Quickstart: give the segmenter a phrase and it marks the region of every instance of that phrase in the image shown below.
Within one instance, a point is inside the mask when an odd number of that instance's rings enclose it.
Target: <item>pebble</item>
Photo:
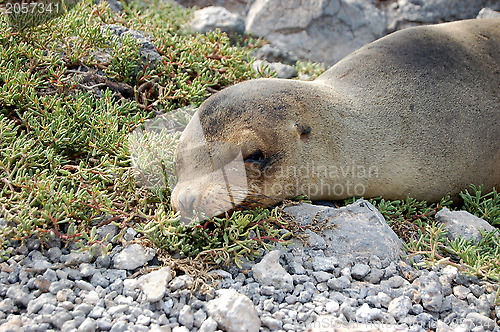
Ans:
[[[437,268],[433,271],[419,270],[403,263],[388,263],[373,256],[368,260],[344,263],[341,258],[329,257],[317,247],[309,252],[287,252],[282,255],[280,250],[267,257],[267,278],[261,278],[255,269],[219,271],[223,278],[216,293],[209,295],[189,292],[195,281],[190,275],[179,275],[173,278],[169,268],[163,267],[142,276],[130,278],[135,271],[115,257],[128,248],[116,247],[107,259],[91,260],[86,253],[72,253],[62,248],[51,248],[44,252],[26,249],[4,262],[0,270],[0,330],[5,330],[8,325],[11,330],[42,331],[51,330],[86,331],[189,331],[214,332],[218,329],[237,331],[243,330],[254,331],[298,331],[329,315],[340,322],[381,323],[410,326],[409,331],[425,331],[417,326],[436,328],[438,332],[459,331],[497,331],[500,308],[494,304],[497,285],[466,276],[453,267]],[[33,266],[34,259],[38,262],[52,262],[50,267],[38,272],[27,272],[26,267]],[[60,262],[70,262],[76,265],[57,268]]]

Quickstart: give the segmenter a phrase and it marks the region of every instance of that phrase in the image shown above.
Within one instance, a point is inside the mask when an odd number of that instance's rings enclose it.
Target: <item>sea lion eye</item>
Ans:
[[[248,156],[244,158],[244,162],[257,163],[262,163],[264,160],[264,156],[261,150],[256,150]]]

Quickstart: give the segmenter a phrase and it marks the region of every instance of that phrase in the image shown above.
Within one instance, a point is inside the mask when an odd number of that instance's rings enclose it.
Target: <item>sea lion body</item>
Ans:
[[[409,194],[418,200],[437,201],[449,192],[455,197],[470,184],[483,185],[487,191],[500,184],[500,18],[476,20],[468,20],[406,29],[387,36],[367,45],[340,61],[313,82],[273,79],[252,80],[227,88],[207,99],[197,111],[197,128],[193,120],[182,134],[177,153],[179,182],[172,194],[174,209],[183,212],[198,209],[212,215],[232,208],[270,205],[302,193],[314,200],[335,200],[355,196],[373,197],[382,196],[387,199],[403,199]],[[227,185],[227,176],[212,176],[207,173],[215,167],[204,167],[205,160],[188,148],[194,144],[206,142],[225,142],[240,149],[246,175],[246,188],[243,179],[238,179],[233,187]],[[237,156],[226,148],[213,147],[208,153],[209,159],[217,159],[219,165],[227,164]],[[219,199],[220,192],[229,192],[229,199]]]

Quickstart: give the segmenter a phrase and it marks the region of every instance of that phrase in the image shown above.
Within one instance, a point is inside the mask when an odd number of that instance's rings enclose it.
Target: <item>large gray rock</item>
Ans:
[[[442,223],[444,228],[447,232],[448,238],[452,241],[461,237],[468,240],[472,239],[476,243],[480,241],[482,237],[481,235],[481,231],[487,231],[489,232],[497,230],[484,220],[471,214],[466,211],[451,211],[446,208],[444,208],[436,214],[436,221],[441,224]]]
[[[233,289],[222,289],[217,291],[218,297],[207,304],[207,310],[209,314],[218,324],[221,329],[228,332],[258,332],[260,328],[261,324],[258,314],[251,300],[246,296],[237,292]]]
[[[461,0],[398,0],[388,11],[388,30],[398,30],[407,27],[416,25],[440,23],[458,20],[475,18],[483,7],[489,7],[493,9],[498,10],[500,6],[499,0],[469,0],[465,1]]]
[[[202,8],[212,6],[216,6],[223,7],[230,11],[234,13],[245,13],[247,10],[248,4],[252,0],[176,0],[177,3],[183,6],[188,7],[192,7],[196,6]]]
[[[386,21],[385,14],[376,7],[374,2],[363,0],[326,0],[322,1],[312,0],[295,1],[283,0],[255,0],[250,8],[246,21],[246,32],[265,37],[275,45],[292,51],[300,58],[332,65],[345,56],[364,45],[384,35],[386,28]]]
[[[190,23],[190,26],[193,31],[203,33],[214,30],[218,28],[223,32],[225,32],[229,35],[236,34],[243,34],[245,31],[245,24],[244,20],[240,15],[233,13],[222,7],[211,6],[195,11],[192,19]]]
[[[352,204],[338,209],[334,208],[304,204],[289,206],[283,211],[302,225],[310,225],[314,219],[320,223],[325,222],[333,227],[326,229],[320,234],[316,234],[322,237],[326,243],[326,253],[352,261],[359,257],[368,259],[372,256],[377,256],[382,259],[386,259],[390,261],[398,261],[401,253],[401,241],[387,224],[384,218],[372,204],[365,200],[359,200]],[[297,240],[296,246],[303,246]]]

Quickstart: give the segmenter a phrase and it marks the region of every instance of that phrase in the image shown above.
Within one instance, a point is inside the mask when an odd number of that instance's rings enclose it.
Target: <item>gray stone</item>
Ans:
[[[484,7],[491,5],[495,9],[500,9],[499,1],[477,0],[470,0],[466,1],[456,0],[428,0],[424,1],[408,0],[398,0],[394,9],[388,12],[389,19],[388,28],[390,30],[403,28],[423,24],[428,24],[439,23],[458,20],[475,18],[479,11]]]
[[[299,58],[332,65],[350,53],[364,45],[384,35],[386,27],[386,19],[384,13],[378,9],[372,2],[361,0],[336,0],[314,1],[291,2],[267,0],[255,0],[250,8],[246,21],[246,31],[264,37],[278,47],[293,51]]]
[[[498,11],[496,11],[490,8],[482,8],[479,12],[476,18],[478,19],[487,18],[500,17],[500,12]]]
[[[254,57],[261,60],[266,60],[269,62],[278,62],[294,66],[298,60],[296,55],[289,51],[271,44],[266,44],[260,48],[254,53]]]
[[[132,244],[124,248],[121,252],[114,256],[113,261],[113,266],[117,269],[133,270],[144,265],[155,256],[155,252],[153,249],[144,247],[138,244]]]
[[[295,67],[285,64],[277,62],[269,62],[265,60],[255,60],[253,63],[253,67],[258,76],[265,77],[269,77],[274,71],[276,74],[276,78],[280,78],[287,79],[295,77],[299,74],[298,73]]]
[[[193,325],[198,328],[200,328],[205,320],[207,319],[207,315],[205,311],[202,309],[200,309],[196,311],[193,316],[194,318]]]
[[[359,280],[362,280],[365,276],[369,275],[368,274],[371,270],[369,266],[366,264],[358,263],[354,265],[351,270],[351,274],[352,278]]]
[[[199,330],[197,331],[202,332],[215,332],[217,329],[217,323],[212,317],[208,317],[201,325]]]
[[[240,15],[233,13],[222,7],[211,6],[195,11],[190,24],[191,29],[196,32],[204,33],[218,29],[229,34],[243,34],[245,31],[245,24],[244,20]]]
[[[121,3],[117,0],[95,0],[93,1],[97,4],[99,4],[104,1],[104,2],[108,3],[110,8],[113,12],[118,13],[122,11],[123,9],[123,7]]]
[[[80,325],[77,330],[79,331],[77,332],[91,332],[95,331],[97,326],[95,321],[91,318],[86,318]]]
[[[283,322],[277,319],[273,318],[269,316],[263,316],[261,319],[261,321],[262,325],[267,327],[272,331],[280,330],[282,328],[283,324]]]
[[[401,253],[401,241],[387,224],[384,218],[376,208],[366,200],[359,200],[353,204],[338,209],[332,208],[313,206],[309,204],[301,204],[288,207],[283,211],[297,220],[301,225],[308,224],[315,218],[319,222],[326,222],[334,227],[326,229],[320,235],[325,239],[328,247],[325,251],[335,253],[336,256],[341,256],[348,260],[353,261],[357,258],[364,258],[368,259],[373,255],[392,261],[398,261]],[[302,243],[295,243],[294,246],[300,247]]]
[[[76,287],[77,287],[82,290],[86,290],[88,291],[95,290],[95,287],[91,284],[90,283],[83,280],[76,280],[75,283]]]
[[[412,307],[412,303],[410,298],[406,296],[403,296],[396,298],[390,302],[388,308],[388,312],[392,315],[398,320],[407,316]]]
[[[339,264],[339,262],[337,258],[332,256],[328,257],[320,256],[316,256],[312,257],[312,267],[314,271],[323,271],[330,272],[335,270],[335,269]]]
[[[72,320],[72,317],[68,312],[64,311],[60,311],[56,313],[52,316],[52,318],[51,323],[55,326],[61,330],[65,322]]]
[[[333,278],[329,280],[328,280],[327,284],[330,289],[337,290],[341,290],[345,289],[349,287],[351,283],[349,279],[345,276],[341,276],[338,278]]]
[[[316,280],[318,283],[322,283],[327,281],[332,278],[332,274],[327,272],[321,271],[316,271],[318,272],[313,272],[313,275]]]
[[[60,256],[60,262],[69,265],[78,265],[84,263],[88,263],[91,261],[91,257],[88,251],[89,250],[82,252],[72,252],[69,254]]]
[[[357,309],[355,314],[356,316],[356,321],[359,322],[371,322],[382,318],[382,312],[380,309],[376,308],[372,308],[366,303],[364,303],[361,307]]]
[[[293,279],[279,263],[280,251],[278,250],[274,250],[265,255],[261,261],[253,266],[252,269],[254,279],[262,285],[265,286],[272,286],[276,288],[280,289],[286,292],[289,292],[293,290]]]
[[[194,321],[194,315],[192,309],[189,305],[185,305],[180,311],[178,319],[179,323],[190,329],[193,327]]]
[[[489,232],[497,230],[484,220],[473,215],[466,211],[451,211],[446,208],[444,208],[436,214],[436,221],[442,225],[447,232],[448,238],[451,240],[462,238],[468,240],[472,239],[476,243],[480,241],[482,237],[480,231],[487,231]]]
[[[414,283],[420,288],[418,290],[421,298],[423,307],[428,310],[432,312],[440,312],[442,305],[443,301],[442,286],[438,277],[435,272],[431,272],[426,276],[419,277]]]
[[[25,306],[23,307],[27,307],[30,301],[34,298],[33,294],[30,294],[25,291],[19,284],[14,284],[9,287],[6,293],[6,296],[14,301],[15,304],[19,304]]]
[[[476,313],[472,312],[468,314],[466,318],[471,320],[476,326],[481,326],[485,329],[489,331],[492,331],[495,327],[496,326],[495,321],[485,316],[478,313]]]
[[[471,292],[468,288],[461,285],[456,285],[458,286],[453,287],[453,293],[457,299],[463,300],[467,299],[467,295]]]
[[[39,297],[35,299],[30,301],[27,306],[27,310],[28,314],[34,314],[38,312],[46,304],[50,304],[55,305],[57,304],[57,300],[56,298],[53,294],[49,293],[44,293],[39,296]]]
[[[207,307],[208,314],[226,331],[231,332],[245,331],[252,332],[258,332],[260,328],[261,324],[258,314],[253,304],[248,297],[239,293],[232,289],[222,289],[217,291],[217,298],[208,302]]]
[[[168,286],[170,290],[174,291],[185,288],[189,288],[188,289],[192,287],[194,281],[192,277],[188,275],[183,275],[176,277],[172,280],[169,282]]]
[[[7,298],[1,301],[0,302],[0,311],[6,314],[12,313],[14,311],[15,307],[13,299]]]

